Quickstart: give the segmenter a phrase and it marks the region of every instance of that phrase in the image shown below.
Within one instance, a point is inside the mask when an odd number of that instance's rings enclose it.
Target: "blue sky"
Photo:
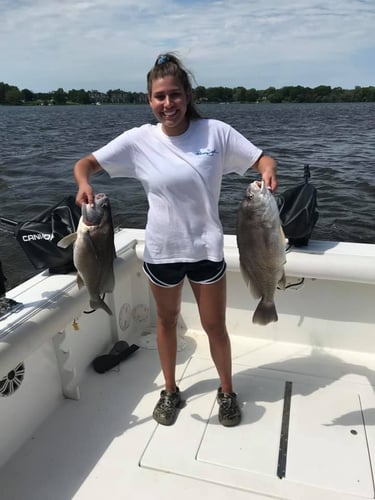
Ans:
[[[256,88],[261,89],[291,85],[316,86],[322,84],[347,88],[375,85],[375,0],[256,0],[0,0],[0,81],[35,91],[51,91],[63,86],[64,90],[85,88],[105,91],[118,88],[131,91],[145,91],[145,74],[159,53],[171,50],[177,52],[194,75],[198,85]]]

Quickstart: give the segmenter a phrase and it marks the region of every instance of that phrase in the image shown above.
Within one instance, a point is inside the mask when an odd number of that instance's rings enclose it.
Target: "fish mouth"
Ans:
[[[252,199],[256,193],[260,193],[263,192],[265,185],[264,181],[263,180],[261,181],[253,181],[248,187],[246,193],[246,198],[248,199]]]
[[[82,218],[83,222],[86,226],[90,226],[94,225],[91,214],[91,211],[96,210],[89,206],[91,205],[84,203],[83,203],[81,207],[82,213]]]
[[[84,224],[88,226],[93,226],[99,224],[103,214],[103,209],[107,206],[108,202],[107,196],[103,193],[95,194],[94,204],[85,204],[87,203],[82,204],[82,216]]]

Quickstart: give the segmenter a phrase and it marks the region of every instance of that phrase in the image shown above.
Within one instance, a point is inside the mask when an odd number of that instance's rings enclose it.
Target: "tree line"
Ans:
[[[312,88],[299,86],[285,86],[281,88],[270,87],[264,90],[258,90],[254,88],[247,89],[243,87],[230,88],[221,86],[215,87],[209,87],[199,86],[194,89],[194,96],[197,102],[236,102],[251,103],[260,102],[283,103],[287,102],[294,103],[308,102],[312,103],[321,102],[325,103],[334,102],[375,102],[375,86],[363,87],[357,86],[353,89],[346,89],[322,85]],[[15,86],[0,82],[0,104],[11,105],[46,105],[85,104],[142,104],[147,103],[147,94],[142,92],[130,92],[119,89],[102,92],[95,90],[74,89],[66,91],[62,88],[47,93],[33,92],[28,89],[20,89]]]
[[[95,103],[104,104],[141,104],[147,102],[147,97],[145,93],[139,92],[128,92],[120,89],[110,90],[104,93],[96,90],[87,91],[83,89],[74,89],[66,91],[62,88],[49,92],[33,92],[27,88],[21,90],[17,87],[0,81],[0,104],[11,105],[54,105],[77,104],[91,104]]]
[[[270,87],[264,90],[257,90],[254,88],[247,89],[244,87],[229,88],[225,87],[215,87],[207,88],[199,86],[195,90],[195,96],[198,101],[219,102],[261,102],[282,103],[287,102],[294,103],[311,102],[309,103],[324,102],[375,102],[375,86],[365,87],[356,86],[354,89],[344,89],[340,87],[334,87],[323,85],[314,88],[299,86],[285,86],[281,88]]]

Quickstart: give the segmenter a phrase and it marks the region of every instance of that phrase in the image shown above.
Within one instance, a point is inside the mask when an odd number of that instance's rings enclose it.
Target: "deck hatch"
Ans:
[[[239,427],[225,428],[218,423],[217,416],[218,407],[215,400],[217,377],[210,360],[192,358],[179,387],[188,400],[186,406],[181,410],[176,422],[172,427],[157,426],[140,460],[139,466],[225,485],[233,488],[278,496],[286,499],[305,498],[309,500],[321,497],[325,491],[331,499],[341,499],[343,494],[354,495],[365,498],[373,498],[373,481],[366,434],[358,395],[362,392],[373,402],[374,398],[372,388],[355,380],[330,379],[268,369],[248,368],[234,365],[235,386],[243,405],[243,422]],[[349,426],[342,424],[342,417],[349,413],[358,414],[358,420]],[[181,435],[189,436],[179,447]],[[285,457],[285,462],[279,460],[280,453]]]

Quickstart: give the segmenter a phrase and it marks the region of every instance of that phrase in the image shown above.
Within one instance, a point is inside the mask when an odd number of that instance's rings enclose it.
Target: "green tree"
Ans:
[[[194,90],[194,96],[197,101],[205,100],[207,99],[207,95],[206,88],[203,86],[197,86]]]
[[[22,103],[22,94],[18,88],[13,86],[8,88],[5,92],[5,103],[11,105],[18,105]]]
[[[213,102],[231,102],[232,100],[232,89],[225,87],[220,87],[222,86],[218,87],[211,87],[207,89],[207,97],[208,101]]]
[[[232,97],[233,101],[240,102],[245,102],[247,99],[247,91],[246,91],[245,87],[237,87],[233,89],[232,93]]]
[[[0,82],[0,104],[18,104],[20,103],[16,101],[21,101],[22,97],[16,93],[20,91],[19,90],[16,86],[12,86],[6,83],[2,82]]]
[[[354,101],[359,102],[367,101],[366,100],[366,89],[359,86],[354,87],[353,96]]]
[[[255,102],[259,100],[259,93],[255,88],[251,88],[246,91],[246,101],[249,102]]]
[[[34,100],[35,96],[35,94],[31,91],[28,89],[23,89],[21,92],[23,101],[26,102],[31,102]]]
[[[64,88],[58,88],[57,90],[52,93],[52,98],[55,104],[60,105],[66,104],[67,99],[67,95],[63,89]]]
[[[369,102],[375,102],[375,88],[374,86],[370,86],[366,88],[364,88],[366,101]]]
[[[5,93],[7,85],[3,82],[0,82],[0,104],[4,104],[5,100]]]
[[[90,96],[88,92],[83,89],[78,90],[72,89],[67,94],[67,100],[74,103],[79,104],[89,104],[90,102]]]
[[[336,87],[332,89],[330,94],[330,98],[332,102],[340,102],[343,100],[344,96],[344,92],[342,88],[340,87]]]
[[[274,87],[269,87],[261,92],[261,95],[264,100],[269,100],[267,101],[273,102],[273,99],[276,99],[276,88]],[[278,102],[280,101],[275,101]]]
[[[329,102],[329,95],[331,94],[331,90],[332,90],[330,86],[322,85],[319,86],[314,88],[313,91],[314,101],[317,102]]]

